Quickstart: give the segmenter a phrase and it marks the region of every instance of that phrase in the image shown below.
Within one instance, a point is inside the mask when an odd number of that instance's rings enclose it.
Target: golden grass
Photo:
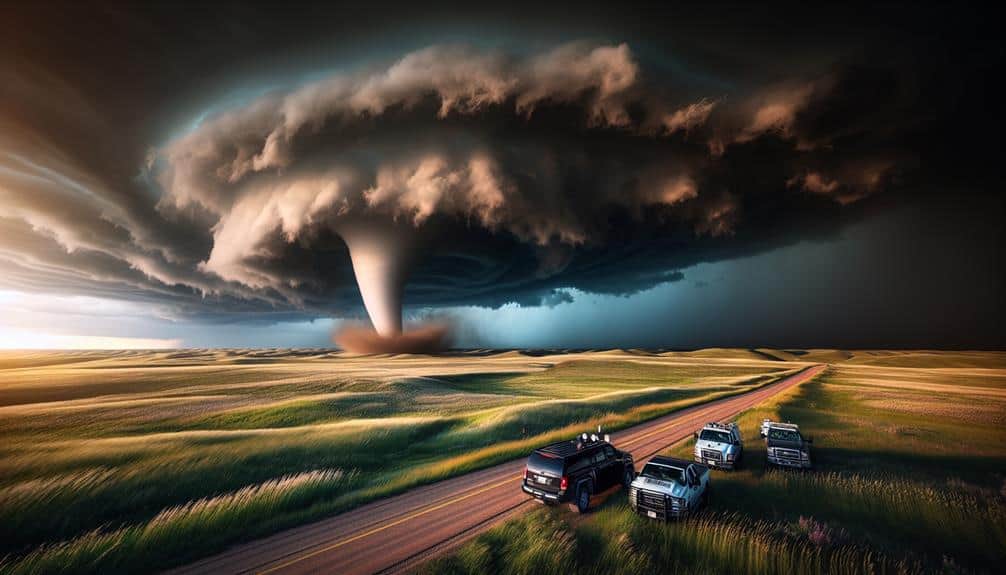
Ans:
[[[138,569],[147,570],[151,565],[166,564],[205,548],[208,543],[219,545],[234,540],[237,533],[247,532],[249,525],[284,525],[290,522],[290,508],[300,508],[332,495],[347,484],[349,478],[340,470],[325,469],[285,476],[219,496],[203,498],[163,510],[145,523],[111,531],[96,530],[68,541],[39,547],[16,561],[0,561],[0,573],[70,573],[94,570],[100,565],[103,572],[133,572]],[[148,562],[137,562],[142,555]]]
[[[864,405],[881,411],[919,415],[934,418],[948,418],[971,423],[1001,426],[1006,424],[1006,403],[1001,402],[987,403],[981,403],[947,400],[936,403],[931,400],[900,398],[890,398],[864,399]]]

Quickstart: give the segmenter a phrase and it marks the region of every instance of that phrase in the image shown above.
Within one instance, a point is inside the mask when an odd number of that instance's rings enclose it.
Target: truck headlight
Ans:
[[[629,498],[630,506],[636,507],[637,495],[637,489],[634,487],[630,487],[629,492]]]
[[[735,454],[732,452],[726,454],[726,461],[734,461],[735,457]]]
[[[810,460],[809,452],[805,451],[804,450],[801,454],[803,460],[808,461]]]

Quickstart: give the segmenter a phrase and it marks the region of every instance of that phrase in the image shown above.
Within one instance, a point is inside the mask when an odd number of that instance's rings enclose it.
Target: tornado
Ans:
[[[348,247],[355,277],[368,315],[375,330],[380,336],[389,338],[399,335],[402,330],[402,293],[413,259],[412,242],[415,238],[415,232],[385,220],[375,218],[368,220],[358,219],[340,224],[336,229]]]
[[[447,323],[432,322],[403,333],[402,304],[404,285],[417,258],[422,239],[416,228],[384,218],[356,218],[340,223],[335,229],[347,244],[354,273],[362,299],[373,329],[357,326],[344,327],[332,337],[341,348],[358,353],[434,353],[445,349],[449,342],[450,327]]]

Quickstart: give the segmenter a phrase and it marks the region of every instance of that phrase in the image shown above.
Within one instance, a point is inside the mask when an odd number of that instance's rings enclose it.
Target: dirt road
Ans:
[[[451,549],[495,524],[538,505],[520,490],[520,481],[525,462],[521,459],[417,488],[396,496],[368,504],[337,516],[234,547],[223,553],[173,571],[172,574],[305,573],[336,573],[343,574],[394,573],[409,570],[425,560]],[[813,377],[824,369],[825,365],[816,365],[775,383],[747,393],[685,409],[613,434],[611,443],[633,454],[638,469],[644,461],[659,451],[691,434],[706,422],[726,420],[772,396]]]

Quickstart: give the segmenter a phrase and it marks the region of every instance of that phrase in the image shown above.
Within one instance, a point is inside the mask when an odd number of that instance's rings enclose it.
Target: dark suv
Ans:
[[[574,440],[559,442],[537,449],[529,456],[522,483],[522,488],[524,492],[546,503],[554,504],[562,502],[574,503],[581,514],[588,509],[591,495],[604,491],[616,485],[629,486],[634,478],[634,464],[631,454],[614,448],[606,439],[601,439],[594,435],[584,434]]]

